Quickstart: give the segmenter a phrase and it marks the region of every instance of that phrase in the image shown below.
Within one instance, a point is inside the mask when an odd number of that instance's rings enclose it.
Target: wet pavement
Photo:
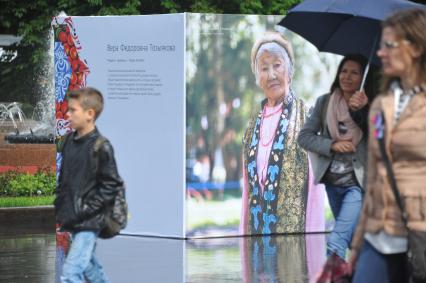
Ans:
[[[112,282],[126,283],[137,282],[159,282],[163,283],[202,282],[308,282],[313,280],[320,269],[325,260],[325,234],[311,234],[309,235],[293,235],[266,237],[217,238],[212,239],[182,240],[128,236],[119,236],[109,240],[99,240],[97,248],[97,254],[107,273]],[[45,283],[58,282],[58,277],[65,254],[64,246],[61,237],[55,239],[55,235],[51,233],[21,234],[0,234],[0,282],[12,283],[17,282]]]
[[[17,235],[10,234],[0,236],[0,282],[15,283],[27,282],[38,283],[55,282],[55,268],[56,242],[54,234],[25,234]]]

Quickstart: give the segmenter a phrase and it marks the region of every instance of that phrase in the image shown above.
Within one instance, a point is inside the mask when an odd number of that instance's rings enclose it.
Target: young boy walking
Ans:
[[[56,218],[62,229],[71,233],[72,243],[64,264],[61,279],[63,283],[95,282],[110,282],[95,256],[96,241],[100,231],[105,225],[106,208],[111,205],[119,189],[123,186],[123,182],[118,173],[112,147],[108,140],[102,138],[103,142],[98,144],[99,148],[95,150],[95,144],[101,136],[94,123],[103,110],[103,98],[99,90],[89,87],[72,91],[67,94],[69,120],[74,131],[66,136],[64,142],[62,150],[62,161],[56,194],[55,205]]]

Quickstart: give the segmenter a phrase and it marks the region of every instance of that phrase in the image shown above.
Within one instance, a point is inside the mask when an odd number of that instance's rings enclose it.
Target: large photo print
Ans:
[[[186,61],[186,156],[187,236],[192,237],[233,235],[320,232],[329,231],[333,221],[323,185],[315,185],[307,152],[298,145],[297,137],[316,98],[327,91],[334,77],[339,56],[319,53],[312,45],[297,35],[275,25],[281,20],[282,16],[187,14]]]

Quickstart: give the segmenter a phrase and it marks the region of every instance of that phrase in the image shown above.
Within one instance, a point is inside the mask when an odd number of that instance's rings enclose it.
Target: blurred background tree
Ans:
[[[288,8],[300,1],[298,0],[274,1],[269,0],[265,1],[255,0],[248,1],[228,0],[182,0],[178,1],[170,0],[159,1],[155,0],[128,0],[124,1],[114,0],[46,0],[20,1],[0,0],[0,35],[13,35],[21,38],[20,42],[9,46],[0,46],[0,101],[6,102],[17,101],[35,106],[41,94],[40,80],[45,72],[42,65],[48,60],[46,52],[48,48],[48,35],[52,17],[63,11],[67,14],[83,16],[94,15],[129,15],[186,12],[243,14],[247,13],[260,14],[285,14]]]
[[[260,109],[260,103],[265,98],[263,92],[256,84],[250,65],[251,48],[256,40],[267,30],[274,30],[276,24],[283,16],[228,15],[218,14],[189,14],[187,20],[187,72],[186,76],[187,106],[187,129],[186,133],[187,141],[187,159],[193,162],[202,162],[196,158],[207,154],[210,165],[210,180],[216,183],[231,182],[237,189],[241,186],[237,181],[241,178],[242,166],[241,154],[242,150],[242,139],[250,117],[257,114]],[[330,85],[335,73],[340,56],[323,53],[319,53],[316,48],[297,35],[289,31],[284,31],[285,37],[292,43],[296,59],[295,72],[292,87],[297,96],[312,104],[316,97],[328,91]]]
[[[235,15],[207,14],[190,14],[187,19],[187,51],[187,147],[187,158],[194,158],[197,151],[202,151],[208,154],[213,166],[211,166],[213,180],[217,182],[232,181],[239,180],[241,169],[241,142],[248,119],[253,113],[254,106],[258,105],[262,98],[250,68],[250,52],[255,38],[267,30],[272,30],[279,17],[270,16],[266,17]]]

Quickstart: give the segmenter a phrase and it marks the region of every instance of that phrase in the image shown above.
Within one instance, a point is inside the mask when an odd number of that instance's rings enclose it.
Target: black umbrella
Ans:
[[[323,51],[341,55],[352,54],[361,54],[368,58],[370,62],[376,65],[380,65],[380,61],[375,52],[377,50],[381,32],[381,21],[394,12],[400,10],[412,8],[417,8],[426,9],[425,5],[418,4],[402,0],[306,0],[289,11],[289,13],[280,21],[279,25],[283,26],[300,35],[317,47],[319,51]],[[362,88],[368,71],[369,65],[367,66],[361,88]]]

